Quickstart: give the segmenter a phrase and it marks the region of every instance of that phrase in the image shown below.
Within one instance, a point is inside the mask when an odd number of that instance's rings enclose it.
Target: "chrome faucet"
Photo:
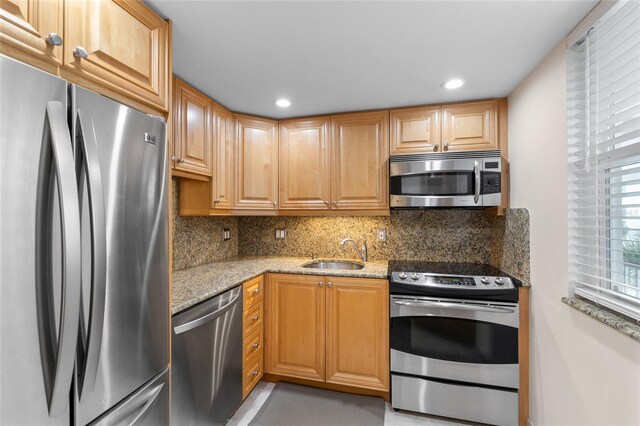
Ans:
[[[358,256],[363,262],[367,262],[367,247],[366,240],[364,240],[361,250],[359,250],[357,244],[354,240],[350,238],[346,238],[341,241],[341,246],[345,247],[347,243],[351,242]]]

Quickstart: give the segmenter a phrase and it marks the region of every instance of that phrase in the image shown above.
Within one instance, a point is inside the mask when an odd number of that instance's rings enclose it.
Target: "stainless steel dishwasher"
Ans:
[[[171,373],[172,403],[171,417],[173,425],[223,425],[239,406],[242,400],[242,287],[240,286],[219,295],[208,301],[175,316],[172,321],[172,363]]]

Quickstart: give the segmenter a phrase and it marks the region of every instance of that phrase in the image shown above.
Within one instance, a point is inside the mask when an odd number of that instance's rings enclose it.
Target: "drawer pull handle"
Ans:
[[[259,343],[255,343],[252,345],[254,349],[257,349],[259,347]]]
[[[258,375],[258,371],[256,370],[255,369],[252,373],[252,374],[254,377]]]
[[[260,318],[258,317],[260,316],[256,315],[252,317],[253,321],[256,321]]]
[[[256,288],[252,290],[253,294],[258,294],[259,292],[259,288]]]

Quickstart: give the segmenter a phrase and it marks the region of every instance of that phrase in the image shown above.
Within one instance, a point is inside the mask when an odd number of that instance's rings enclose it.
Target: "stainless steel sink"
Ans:
[[[365,265],[360,263],[348,261],[313,261],[303,265],[301,265],[305,268],[323,269],[327,269],[358,270],[364,268]]]

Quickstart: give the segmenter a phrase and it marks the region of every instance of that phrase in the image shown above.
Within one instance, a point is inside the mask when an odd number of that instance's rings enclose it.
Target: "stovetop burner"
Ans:
[[[411,260],[389,260],[388,272],[391,294],[405,294],[450,297],[458,297],[481,300],[518,301],[518,287],[522,285],[518,280],[495,267],[490,265],[473,263],[433,262]]]

